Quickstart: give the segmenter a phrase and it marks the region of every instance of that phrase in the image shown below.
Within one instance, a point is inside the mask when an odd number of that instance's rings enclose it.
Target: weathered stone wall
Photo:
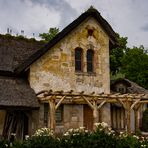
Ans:
[[[109,94],[110,89],[109,66],[109,39],[107,35],[100,26],[97,21],[90,17],[81,24],[52,48],[44,55],[34,63],[30,66],[30,84],[33,89],[37,92],[41,90],[49,89],[53,89],[54,91],[59,90],[69,91],[71,89],[77,92],[84,91],[88,93],[94,91],[98,93],[104,92]],[[83,67],[84,71],[80,73],[75,73],[75,58],[74,54],[77,47],[81,47],[84,53],[83,62]],[[94,60],[94,69],[95,69],[94,73],[87,73],[86,57],[86,53],[89,48],[94,50],[95,55]],[[93,30],[92,36],[88,36],[88,28]]]
[[[83,125],[83,105],[64,105],[64,129],[67,130],[65,129],[75,128],[82,127]]]
[[[55,91],[60,90],[68,91],[73,90],[77,92],[85,91],[85,93],[90,93],[94,91],[97,93],[109,93],[110,91],[109,63],[109,38],[98,23],[97,21],[92,18],[89,18],[86,20],[75,29],[58,43],[53,47],[44,55],[34,63],[30,66],[30,75],[29,79],[31,87],[37,92],[44,90],[49,90],[51,89]],[[64,105],[64,118],[63,125],[56,128],[57,132],[73,127],[75,128],[83,125],[83,105]],[[75,72],[75,48],[79,47],[83,49],[83,72]],[[86,54],[88,49],[94,49],[94,73],[87,73],[87,67]],[[110,107],[109,105],[103,108],[103,114],[106,118],[104,120],[110,124]],[[41,120],[44,116],[43,115],[43,109],[41,106],[40,111],[40,116],[39,125],[42,126]],[[94,30],[92,35],[88,35],[88,29]]]

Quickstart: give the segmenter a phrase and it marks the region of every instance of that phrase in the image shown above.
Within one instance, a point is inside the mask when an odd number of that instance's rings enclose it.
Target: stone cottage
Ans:
[[[23,138],[25,134],[33,134],[36,129],[42,127],[49,127],[58,132],[63,132],[70,128],[76,128],[81,126],[85,126],[88,129],[92,130],[95,122],[103,121],[116,128],[114,123],[112,123],[113,117],[111,107],[111,102],[117,101],[124,106],[125,96],[110,95],[110,80],[109,57],[109,51],[117,45],[115,32],[109,24],[100,14],[97,10],[91,8],[82,14],[64,29],[48,43],[46,45],[36,42],[33,44],[20,41],[15,43],[10,41],[10,45],[0,45],[0,54],[1,58],[0,67],[0,108],[1,106],[0,116],[1,120],[0,125],[0,132],[4,137],[9,138],[11,133],[16,133],[17,137],[21,139]],[[127,108],[126,112],[128,119],[128,129],[130,129],[130,115]],[[124,101],[120,101],[122,96]],[[121,126],[125,129],[125,125]],[[11,50],[13,46],[15,49]],[[133,107],[137,104],[134,104]]]
[[[43,90],[62,91],[66,92],[72,90],[75,92],[81,92],[83,91],[87,93],[97,92],[98,93],[110,93],[110,81],[109,58],[109,51],[112,46],[116,45],[115,33],[109,24],[105,21],[97,10],[93,9],[91,10],[89,9],[70,24],[63,30],[52,40],[45,46],[37,52],[29,57],[22,65],[16,69],[16,72],[19,73],[28,69],[29,69],[29,75],[28,77],[31,88],[37,93]],[[91,129],[93,128],[93,119],[91,110],[87,104],[62,104],[58,110],[58,114],[56,114],[57,125],[55,130],[58,132],[74,127],[86,126]],[[41,127],[52,124],[43,119],[46,115],[45,107],[48,111],[48,101],[42,102],[41,101],[40,108],[39,124]],[[109,124],[111,123],[110,115],[110,106],[111,105],[107,104],[102,107],[103,121]]]

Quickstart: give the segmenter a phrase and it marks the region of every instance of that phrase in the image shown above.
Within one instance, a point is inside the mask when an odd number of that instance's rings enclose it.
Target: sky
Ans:
[[[7,28],[12,29],[12,35],[21,34],[21,30],[24,30],[24,35],[27,37],[34,37],[38,38],[39,33],[48,32],[49,27],[57,27],[61,30],[74,20],[80,15],[88,9],[91,5],[95,7],[101,14],[103,18],[105,18],[115,31],[124,37],[128,37],[128,47],[144,45],[143,46],[148,48],[148,0],[0,0],[0,33],[3,34],[7,33]]]

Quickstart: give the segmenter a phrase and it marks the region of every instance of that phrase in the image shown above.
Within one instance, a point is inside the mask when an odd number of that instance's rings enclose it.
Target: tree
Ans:
[[[124,55],[122,59],[122,67],[121,72],[125,74],[125,77],[131,80],[148,89],[148,56],[144,51],[143,45],[142,47],[141,45],[138,49],[138,47],[134,47],[128,50]]]
[[[110,64],[111,74],[114,75],[115,75],[120,72],[121,68],[121,64],[122,66],[121,62],[125,52],[128,50],[127,45],[127,37],[120,37],[120,36],[119,34],[115,34],[117,35],[116,40],[117,38],[118,44],[119,44],[117,48],[113,48],[110,52]]]
[[[50,28],[48,31],[48,33],[43,33],[39,34],[39,38],[40,37],[46,42],[47,42],[54,38],[59,32],[59,28],[53,27],[55,28]]]

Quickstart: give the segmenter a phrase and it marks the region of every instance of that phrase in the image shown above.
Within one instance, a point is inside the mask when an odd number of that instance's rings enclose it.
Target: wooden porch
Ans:
[[[127,133],[130,133],[131,131],[131,113],[132,109],[134,112],[135,128],[135,132],[138,131],[139,128],[138,123],[138,112],[142,104],[147,104],[148,102],[148,94],[118,94],[120,93],[112,94],[97,94],[94,92],[93,91],[90,95],[83,91],[78,93],[77,93],[72,90],[71,90],[67,92],[61,91],[43,90],[36,94],[38,98],[41,103],[49,103],[49,112],[50,120],[48,123],[48,127],[55,131],[56,122],[55,117],[55,113],[58,108],[62,103],[65,104],[88,104],[88,106],[92,109],[93,113],[93,124],[99,122],[99,114],[102,107],[107,103],[118,103],[124,108],[125,112],[125,129]],[[95,130],[95,125],[94,128]]]

